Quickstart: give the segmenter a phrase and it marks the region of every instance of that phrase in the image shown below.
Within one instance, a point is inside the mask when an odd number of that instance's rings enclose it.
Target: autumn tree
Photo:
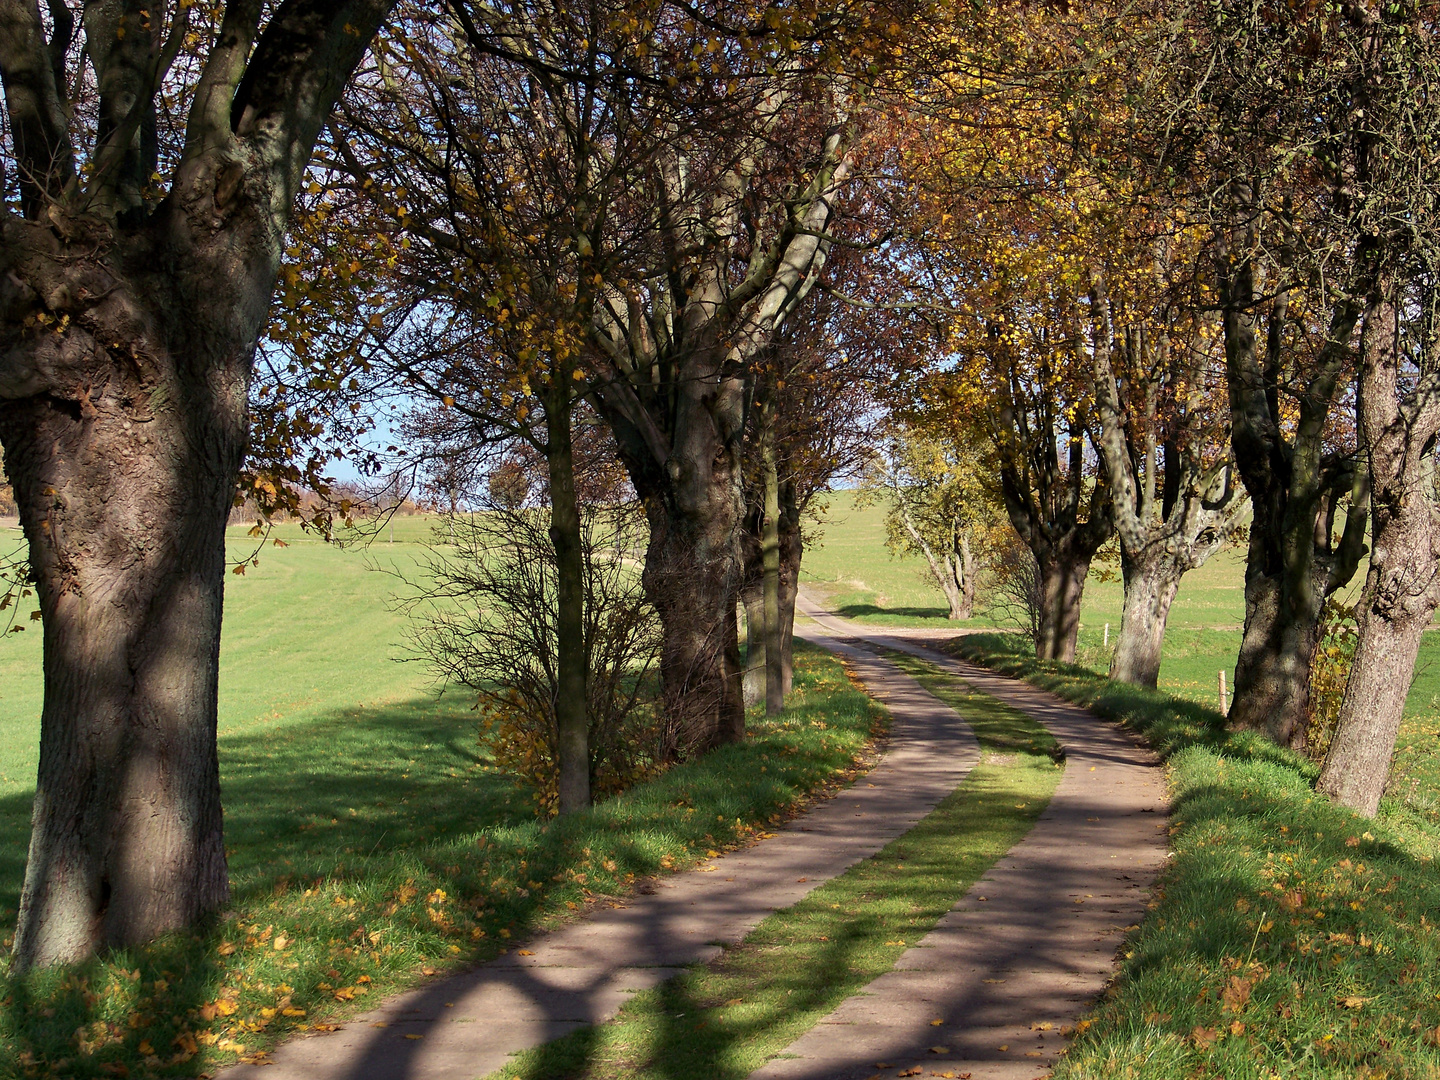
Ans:
[[[1436,10],[1428,5],[1398,4],[1384,8],[1348,7],[1339,20],[1316,21],[1306,29],[1307,75],[1330,87],[1330,124],[1312,152],[1336,178],[1337,197],[1326,205],[1349,257],[1348,291],[1359,312],[1357,442],[1370,490],[1373,540],[1367,575],[1356,610],[1359,637],[1337,724],[1317,787],[1340,804],[1373,816],[1383,795],[1422,636],[1440,603],[1440,510],[1435,481],[1436,445],[1440,430],[1440,209],[1436,194],[1440,179],[1435,152],[1440,126],[1431,102],[1440,86],[1440,48],[1434,36]]]
[[[890,502],[886,518],[887,544],[893,551],[902,551],[924,558],[932,583],[945,595],[949,619],[968,619],[973,616],[981,562],[999,542],[1003,515],[992,463],[986,460],[983,440],[964,442],[936,437],[899,419],[891,424],[877,457],[871,462],[869,482],[879,497]]]
[[[363,297],[350,322],[379,324],[385,339],[368,353],[365,383],[378,393],[391,386],[432,403],[421,414],[445,413],[450,463],[468,440],[470,449],[524,442],[545,461],[549,533],[555,552],[556,636],[559,809],[564,814],[590,804],[585,626],[597,616],[586,609],[585,562],[572,426],[595,367],[587,343],[604,283],[622,277],[636,250],[609,233],[633,177],[646,169],[648,128],[659,122],[654,106],[625,98],[633,72],[618,65],[611,50],[639,25],[621,5],[583,9],[519,2],[490,9],[403,7],[406,40],[378,50],[375,68],[356,80],[343,106],[343,121],[328,149],[327,166],[346,175],[366,230],[386,234],[395,253],[387,295]]]
[[[1184,291],[1177,298],[1165,274],[1169,258],[1153,259],[1148,273],[1125,275],[1133,291],[1122,300],[1111,291],[1114,279],[1100,266],[1092,267],[1090,301],[1095,324],[1091,343],[1100,431],[1099,444],[1109,474],[1112,511],[1121,548],[1124,589],[1121,624],[1109,675],[1115,680],[1153,687],[1157,682],[1168,613],[1184,574],[1198,567],[1225,544],[1246,510],[1246,493],[1234,475],[1228,440],[1227,403],[1216,391],[1216,329],[1212,320],[1185,299],[1195,283],[1180,282]]]
[[[901,168],[914,194],[908,259],[928,300],[951,311],[939,371],[920,384],[917,408],[926,429],[958,452],[980,439],[987,443],[1008,519],[1036,562],[1036,651],[1041,658],[1073,659],[1086,574],[1097,551],[1113,535],[1113,503],[1095,390],[1089,270],[1103,252],[1105,200],[1072,140],[1091,107],[1106,108],[1116,79],[1114,37],[1125,35],[1125,13],[1094,5],[1067,14],[1012,4],[988,9],[964,39],[976,44],[955,54],[940,31],[918,58],[927,74],[912,94],[913,116],[900,145]]]
[[[945,287],[957,312],[948,346],[956,358],[949,368],[936,372],[921,384],[918,407],[927,429],[957,447],[985,439],[1003,504],[1014,530],[1036,558],[1039,600],[1037,657],[1072,661],[1079,628],[1080,604],[1092,559],[1113,533],[1113,512],[1104,460],[1096,451],[1098,433],[1093,374],[1085,361],[1087,311],[1073,267],[1039,239],[1043,224],[1023,224],[1010,213],[993,231],[974,230],[972,236],[982,248],[995,240],[988,254],[963,255],[959,239],[947,252]]]
[[[1350,393],[1355,334],[1365,307],[1361,251],[1343,224],[1355,195],[1349,164],[1334,155],[1335,135],[1349,128],[1354,72],[1332,47],[1353,11],[1331,27],[1329,14],[1297,16],[1287,8],[1222,4],[1175,8],[1136,63],[1145,67],[1150,92],[1140,95],[1134,146],[1136,166],[1180,200],[1189,221],[1205,235],[1203,274],[1212,282],[1222,330],[1234,462],[1253,503],[1246,574],[1246,614],[1229,723],[1291,745],[1304,737],[1311,665],[1323,603],[1351,579],[1363,554],[1367,519],[1366,478],[1357,464],[1346,406]]]
[[[294,196],[330,108],[390,6],[387,0],[231,2],[211,22],[201,6],[85,3],[79,14],[56,1],[46,22],[36,4],[9,0],[0,23],[0,64],[7,109],[0,321],[6,339],[0,369],[0,438],[27,539],[43,617],[45,698],[33,830],[15,941],[17,968],[78,960],[104,945],[126,946],[191,922],[228,900],[215,740],[217,668],[225,558],[223,533],[248,435],[247,392],[256,342],[264,324]]]

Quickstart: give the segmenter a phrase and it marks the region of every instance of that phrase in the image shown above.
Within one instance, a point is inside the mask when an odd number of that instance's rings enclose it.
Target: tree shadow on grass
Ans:
[[[784,808],[817,780],[846,764],[874,721],[867,708],[834,713],[834,698],[822,697],[745,741],[679,767],[589,812],[547,823],[536,818],[532,793],[524,784],[485,765],[475,746],[475,718],[466,700],[429,698],[276,724],[221,740],[221,772],[234,895],[231,909],[190,932],[64,970],[11,979],[0,966],[0,1076],[60,1073],[79,1076],[192,1074],[285,1037],[300,1026],[339,1020],[420,979],[422,965],[457,967],[487,960],[535,930],[555,912],[580,907],[592,890],[602,898],[670,865],[664,857],[728,844]],[[20,888],[28,798],[0,805],[5,846],[0,895],[12,903]],[[839,674],[797,665],[797,684],[816,677],[829,694]],[[812,731],[803,718],[817,708],[829,722]],[[335,1000],[340,989],[356,995],[349,1006]],[[692,814],[698,802],[714,813]]]
[[[390,878],[484,828],[538,827],[530,791],[520,782],[489,767],[477,743],[476,717],[460,694],[340,711],[325,716],[280,722],[219,740],[227,851],[231,871],[232,912],[304,924],[307,914],[266,902],[312,880],[355,884],[369,877]],[[15,977],[0,968],[0,1075],[124,1075],[121,1069],[191,1074],[204,1056],[204,1036],[211,1023],[200,1011],[216,1001],[227,981],[236,982],[239,956],[222,959],[221,940],[236,937],[236,926],[222,917],[139,949],[113,952],[81,965]],[[0,918],[12,929],[24,873],[33,793],[0,798]],[[316,962],[289,961],[299,948],[277,953],[264,971],[270,986],[295,982],[293,1004],[300,1008],[325,1007],[306,970]]]
[[[858,619],[879,616],[889,616],[932,619],[955,625],[963,625],[963,620],[948,620],[948,608],[935,606],[921,607],[883,607],[873,604],[856,603],[842,606],[836,609],[835,614],[847,619]]]

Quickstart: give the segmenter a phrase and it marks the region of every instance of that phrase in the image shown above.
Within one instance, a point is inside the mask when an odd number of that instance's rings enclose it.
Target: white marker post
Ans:
[[[1108,643],[1110,624],[1107,622],[1104,626],[1104,646],[1108,648]]]
[[[1218,673],[1218,694],[1219,708],[1222,716],[1228,716],[1228,708],[1225,671],[1222,668]]]

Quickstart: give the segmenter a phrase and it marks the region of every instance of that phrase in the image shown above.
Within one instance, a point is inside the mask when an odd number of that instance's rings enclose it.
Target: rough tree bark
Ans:
[[[1440,512],[1435,493],[1435,444],[1440,421],[1440,342],[1432,330],[1417,385],[1407,394],[1401,388],[1398,305],[1383,287],[1367,306],[1363,321],[1359,405],[1360,437],[1369,468],[1374,541],[1369,570],[1357,612],[1359,637],[1337,724],[1316,789],[1368,817],[1376,813],[1387,782],[1395,744],[1422,637],[1440,603]]]
[[[1093,556],[1103,542],[1093,542],[1094,530],[1077,529],[1063,534],[1057,541],[1041,544],[1044,555],[1035,551],[1039,568],[1041,608],[1037,622],[1036,658],[1074,662],[1084,586]]]
[[[1194,334],[1180,357],[1171,356],[1168,327],[1135,327],[1118,334],[1113,325],[1110,301],[1102,277],[1094,277],[1091,299],[1096,318],[1092,345],[1100,430],[1099,446],[1110,478],[1111,508],[1121,546],[1124,593],[1120,630],[1110,670],[1112,680],[1156,687],[1168,614],[1184,573],[1203,564],[1220,546],[1245,507],[1245,491],[1233,483],[1229,455],[1206,461],[1215,440],[1206,436],[1212,419],[1204,409],[1203,353]],[[1121,351],[1128,391],[1142,398],[1132,405],[1128,424],[1111,356],[1117,347]],[[1163,379],[1176,396],[1166,423],[1170,436],[1162,438],[1158,399]]]
[[[1324,599],[1351,580],[1363,552],[1367,518],[1367,486],[1348,455],[1327,451],[1325,435],[1359,308],[1350,300],[1336,303],[1325,339],[1298,400],[1298,416],[1287,438],[1279,399],[1288,298],[1283,292],[1271,302],[1264,353],[1257,344],[1258,308],[1253,262],[1238,255],[1219,277],[1231,415],[1231,436],[1236,466],[1249,493],[1253,510],[1245,580],[1246,617],[1234,678],[1234,694],[1228,720],[1231,729],[1259,731],[1281,745],[1294,745],[1304,738],[1309,696],[1309,675]],[[1351,496],[1343,532],[1336,543],[1332,528],[1344,496]]]
[[[764,619],[765,655],[765,709],[767,717],[778,715],[784,708],[783,663],[781,638],[782,624],[780,605],[780,522],[778,470],[773,423],[762,421],[761,451],[764,498],[761,543],[762,579],[762,603]]]
[[[261,4],[231,2],[194,90],[184,148],[163,200],[147,194],[155,168],[156,91],[186,34],[185,16],[170,26],[133,7],[85,43],[100,92],[95,144],[82,175],[67,129],[61,74],[68,40],[46,41],[38,8],[21,0],[0,0],[0,62],[23,202],[0,218],[0,435],[29,548],[43,618],[45,697],[32,835],[15,941],[16,968],[80,960],[105,945],[130,945],[189,923],[228,900],[215,739],[217,670],[225,559],[223,533],[246,443],[249,372],[279,264],[293,197],[332,104],[390,7],[388,0],[284,0],[261,26]]]

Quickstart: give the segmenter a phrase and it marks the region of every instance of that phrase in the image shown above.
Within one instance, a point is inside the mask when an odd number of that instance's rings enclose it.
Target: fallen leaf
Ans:
[[[951,1049],[946,1046],[933,1046],[929,1048],[929,1052],[939,1055],[947,1055],[951,1053]]]
[[[1003,1044],[996,1049],[1000,1052],[1005,1052],[1009,1050],[1008,1044]]]
[[[1250,981],[1239,976],[1232,976],[1221,994],[1223,1011],[1238,1012],[1242,1011],[1250,998],[1253,986]]]
[[[1232,1022],[1229,1029],[1231,1034],[1237,1036],[1243,1033],[1245,1029],[1245,1024],[1241,1021],[1237,1020]]]
[[[236,946],[232,943],[227,941],[221,943],[217,950],[218,954],[222,956],[228,956],[233,954],[236,950]]]
[[[943,1019],[938,1018],[930,1021],[930,1026],[940,1026],[944,1023]]]
[[[1358,1009],[1371,999],[1352,995],[1337,999],[1339,1004],[1348,1009]]]
[[[290,939],[283,933],[275,937],[273,944],[273,948],[277,951],[282,951],[289,945]]]
[[[1191,1033],[1191,1038],[1198,1049],[1208,1049],[1219,1037],[1219,1032],[1213,1028],[1202,1027],[1197,1025]]]
[[[424,1038],[423,1034],[413,1033],[408,1033],[403,1036],[408,1040],[419,1040]]]
[[[524,956],[533,956],[534,952],[530,950],[525,949],[517,950],[517,955]]]

